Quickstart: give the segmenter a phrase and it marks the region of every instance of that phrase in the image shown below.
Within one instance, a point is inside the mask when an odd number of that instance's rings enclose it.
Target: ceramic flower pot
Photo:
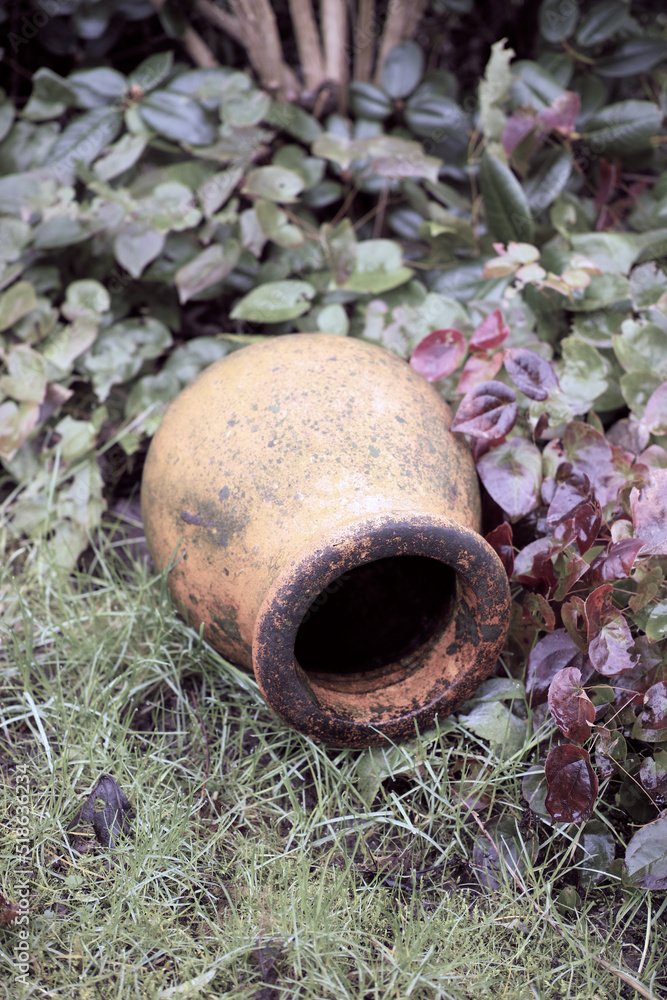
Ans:
[[[510,598],[505,570],[492,548],[479,534],[480,500],[474,464],[464,439],[448,430],[452,414],[435,389],[403,361],[380,348],[355,339],[319,334],[299,334],[273,338],[236,352],[209,367],[171,403],[149,449],[142,486],[142,508],[148,547],[158,568],[174,563],[167,579],[176,604],[194,627],[204,626],[204,638],[232,662],[253,671],[267,703],[291,726],[330,745],[360,747],[410,738],[468,698],[493,669],[507,630]]]

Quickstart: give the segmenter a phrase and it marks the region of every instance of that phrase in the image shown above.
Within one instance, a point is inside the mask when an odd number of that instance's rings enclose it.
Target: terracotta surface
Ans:
[[[299,334],[271,339],[238,351],[207,368],[170,406],[148,452],[142,487],[142,509],[148,546],[158,567],[174,562],[168,581],[176,604],[196,629],[203,622],[205,638],[229,660],[254,671],[266,700],[289,724],[330,745],[358,747],[409,738],[468,698],[493,668],[504,639],[509,615],[509,587],[500,559],[479,534],[480,499],[473,463],[464,439],[448,431],[451,413],[434,388],[398,357],[360,340],[320,334]]]

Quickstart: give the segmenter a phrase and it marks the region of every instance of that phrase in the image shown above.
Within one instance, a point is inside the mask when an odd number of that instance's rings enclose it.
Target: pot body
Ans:
[[[280,336],[238,351],[210,366],[171,403],[149,449],[142,484],[142,510],[148,547],[158,568],[172,564],[168,580],[174,601],[196,629],[203,625],[205,639],[231,661],[253,671],[269,705],[292,726],[331,745],[361,747],[410,738],[468,698],[493,669],[507,630],[510,598],[507,577],[498,556],[480,535],[480,495],[473,462],[466,441],[450,432],[451,412],[434,388],[398,357],[364,341],[322,334]]]

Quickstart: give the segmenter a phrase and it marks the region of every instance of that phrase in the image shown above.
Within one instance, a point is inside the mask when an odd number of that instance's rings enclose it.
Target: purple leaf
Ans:
[[[566,737],[579,744],[583,743],[590,737],[595,719],[595,708],[582,686],[582,678],[580,670],[574,667],[569,667],[560,670],[554,677],[549,688],[548,701],[550,712],[557,726]]]
[[[499,381],[491,380],[480,384],[464,396],[450,429],[492,442],[501,440],[514,426],[518,413],[516,402],[516,395],[512,389]]]
[[[650,474],[642,488],[633,487],[630,494],[630,503],[635,535],[643,539],[645,543],[641,551],[642,555],[667,555],[667,469],[655,469]]]
[[[525,348],[513,348],[504,350],[503,356],[506,369],[518,389],[531,399],[542,401],[547,399],[550,389],[558,386],[557,378],[549,362],[536,353]]]
[[[554,676],[563,669],[575,668],[581,673],[584,669],[586,658],[564,629],[559,629],[542,638],[534,647],[528,658],[525,683],[529,701],[533,708],[545,702],[550,685]]]
[[[488,451],[477,461],[478,473],[487,491],[499,506],[513,519],[523,516],[539,506],[542,474],[541,454],[536,446],[523,438],[515,438]]]

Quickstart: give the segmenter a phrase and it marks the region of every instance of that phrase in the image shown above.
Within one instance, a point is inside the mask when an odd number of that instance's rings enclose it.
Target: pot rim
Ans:
[[[291,726],[317,740],[336,747],[366,747],[410,738],[431,726],[436,716],[444,717],[473,694],[494,667],[508,628],[510,601],[509,583],[502,562],[488,542],[477,532],[443,516],[409,511],[395,511],[362,520],[339,531],[323,545],[314,544],[301,551],[282,571],[265,597],[256,619],[253,641],[253,670],[267,704]],[[357,683],[358,679],[327,686],[320,684],[312,671],[307,676],[295,659],[294,648],[298,630],[314,599],[339,576],[356,567],[388,557],[405,555],[430,557],[443,563],[456,571],[456,607],[419,651],[419,663],[405,670],[400,663],[376,672],[377,683]]]

